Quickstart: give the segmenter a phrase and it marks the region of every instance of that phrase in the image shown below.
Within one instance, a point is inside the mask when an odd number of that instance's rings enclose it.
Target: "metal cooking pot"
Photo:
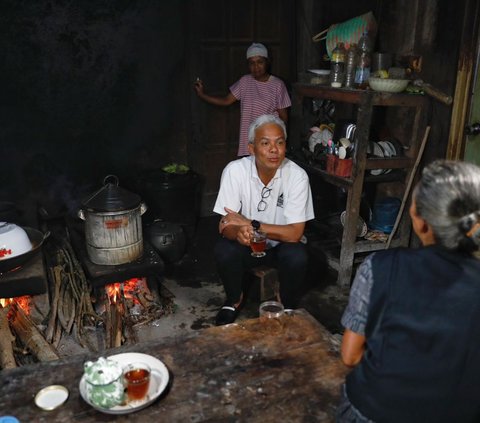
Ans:
[[[19,255],[13,257],[0,260],[0,273],[4,273],[26,264],[34,257],[36,256],[41,249],[43,242],[47,239],[51,232],[46,232],[45,234],[38,230],[32,228],[26,227],[22,227],[27,234],[32,244],[31,250]]]
[[[146,230],[147,235],[150,242],[158,252],[162,258],[168,262],[175,262],[180,260],[184,255],[186,251],[186,236],[181,226],[175,223],[163,222],[157,219],[153,224],[149,225]]]
[[[93,263],[101,265],[117,265],[131,262],[141,257],[143,253],[143,240],[141,216],[146,212],[147,208],[138,195],[130,192],[118,186],[118,177],[109,174],[104,180],[104,186],[93,194],[82,203],[83,209],[79,211],[78,216],[85,221],[85,233],[86,247],[89,258]]]

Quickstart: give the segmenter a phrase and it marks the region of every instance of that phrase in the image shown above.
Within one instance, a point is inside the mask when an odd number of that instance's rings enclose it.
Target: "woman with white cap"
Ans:
[[[272,114],[279,117],[287,123],[288,115],[287,110],[292,104],[283,81],[269,73],[269,63],[268,50],[263,44],[254,43],[247,49],[246,56],[250,73],[242,77],[229,88],[229,93],[223,97],[209,95],[204,92],[203,82],[199,79],[195,82],[194,87],[198,96],[208,103],[219,106],[228,106],[240,100],[241,115],[240,120],[240,130],[238,156],[244,156],[249,155],[248,148],[248,130],[251,123],[258,117],[265,114]]]

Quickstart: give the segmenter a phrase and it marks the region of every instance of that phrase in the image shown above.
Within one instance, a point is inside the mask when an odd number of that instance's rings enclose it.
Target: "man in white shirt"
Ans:
[[[245,271],[262,264],[273,265],[278,269],[280,286],[280,298],[286,309],[295,307],[296,297],[305,277],[307,265],[307,250],[302,240],[306,221],[314,218],[311,192],[308,177],[305,171],[285,157],[286,149],[286,130],[284,122],[278,117],[271,115],[262,115],[253,122],[249,129],[248,140],[248,148],[251,155],[229,163],[223,171],[218,196],[213,210],[222,216],[219,225],[219,231],[222,237],[216,245],[214,253],[218,271],[226,293],[226,302],[217,315],[216,320],[217,325],[232,323],[236,318],[243,300],[242,282]],[[250,242],[254,229],[267,233],[267,255],[261,259],[250,256]]]

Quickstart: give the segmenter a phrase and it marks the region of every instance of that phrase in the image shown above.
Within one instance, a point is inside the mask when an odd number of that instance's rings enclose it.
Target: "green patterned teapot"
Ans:
[[[122,367],[115,361],[101,357],[96,362],[89,361],[84,364],[84,375],[86,383],[86,395],[89,401],[99,407],[106,408],[111,408],[124,402],[124,387],[122,375]]]

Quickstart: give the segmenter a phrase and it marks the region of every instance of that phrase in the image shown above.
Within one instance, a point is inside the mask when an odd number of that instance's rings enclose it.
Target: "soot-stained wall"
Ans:
[[[31,204],[26,198],[33,198],[33,202],[46,201],[45,197],[57,198],[65,203],[75,202],[83,193],[79,187],[99,187],[104,176],[112,172],[120,177],[120,184],[140,169],[157,167],[171,160],[182,161],[185,148],[178,140],[185,139],[185,134],[178,134],[185,126],[185,112],[177,98],[185,94],[185,54],[184,1],[171,2],[140,0],[43,1],[39,2],[4,0],[0,6],[0,152],[1,158],[0,199]]]

